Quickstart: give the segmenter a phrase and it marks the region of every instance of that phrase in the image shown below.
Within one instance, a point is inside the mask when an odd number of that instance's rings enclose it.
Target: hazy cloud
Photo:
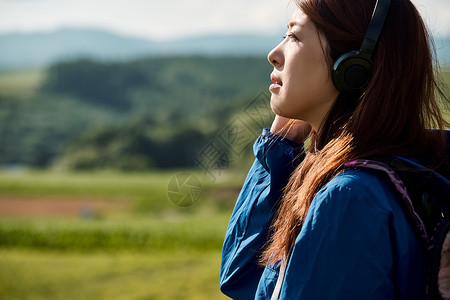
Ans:
[[[153,0],[37,0],[0,0],[0,32],[17,31],[34,31],[53,30],[60,27],[91,27],[110,30],[121,33],[144,37],[162,39],[182,38],[188,36],[223,33],[282,34],[292,9],[288,8],[289,0],[230,0],[224,1],[202,0],[192,0],[188,1],[174,0],[157,1]],[[432,33],[443,34],[450,33],[450,0],[413,0],[418,6],[432,29]]]

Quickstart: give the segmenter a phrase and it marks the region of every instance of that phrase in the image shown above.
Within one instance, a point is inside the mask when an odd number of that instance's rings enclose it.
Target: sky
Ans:
[[[289,5],[289,0],[160,0],[5,0],[0,0],[0,33],[13,32],[39,32],[55,30],[59,28],[76,27],[101,29],[125,35],[155,40],[167,40],[180,39],[196,36],[222,34],[234,34],[238,33],[247,34],[271,35],[284,33],[289,17],[293,10],[293,4]],[[439,36],[450,35],[450,0],[413,0],[421,12],[433,34]]]

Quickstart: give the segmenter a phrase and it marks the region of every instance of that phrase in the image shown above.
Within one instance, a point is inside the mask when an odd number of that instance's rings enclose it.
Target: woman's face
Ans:
[[[289,118],[303,120],[311,124],[316,131],[331,108],[339,93],[333,84],[326,59],[325,54],[326,40],[317,30],[315,26],[301,10],[297,9],[291,18],[285,39],[269,53],[268,60],[275,67],[270,78],[275,83],[270,86],[271,98],[271,109],[278,115]]]

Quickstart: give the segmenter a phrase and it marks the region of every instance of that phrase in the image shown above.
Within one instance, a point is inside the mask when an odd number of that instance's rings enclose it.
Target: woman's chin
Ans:
[[[279,96],[275,95],[272,94],[270,102],[270,105],[273,112],[277,115],[288,118],[293,118],[292,114],[289,114],[289,107],[287,107],[283,101]]]

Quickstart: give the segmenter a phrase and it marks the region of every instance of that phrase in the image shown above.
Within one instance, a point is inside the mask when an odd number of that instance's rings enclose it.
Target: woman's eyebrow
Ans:
[[[289,29],[291,29],[293,27],[297,26],[301,27],[301,24],[300,23],[296,21],[293,21],[291,22],[287,25],[288,30]]]

